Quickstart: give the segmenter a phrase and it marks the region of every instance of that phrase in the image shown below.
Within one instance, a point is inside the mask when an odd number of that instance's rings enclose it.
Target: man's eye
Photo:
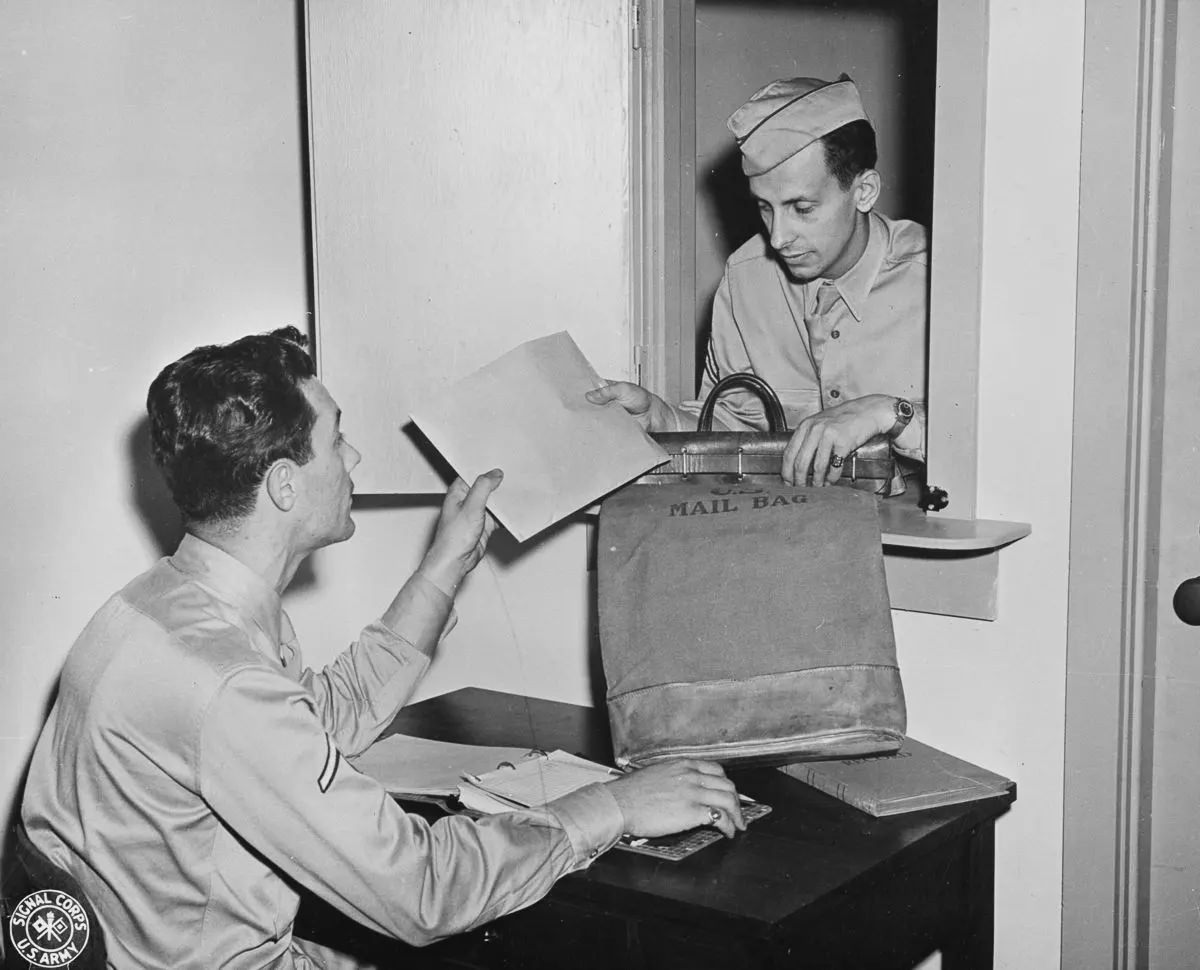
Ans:
[[[797,204],[793,206],[793,211],[800,215],[808,215],[812,213],[815,207],[811,205],[806,205]]]

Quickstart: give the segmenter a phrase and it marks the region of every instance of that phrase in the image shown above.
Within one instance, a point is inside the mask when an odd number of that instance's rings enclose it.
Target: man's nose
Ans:
[[[361,453],[355,448],[347,443],[347,456],[345,460],[347,473],[352,472],[361,461]]]
[[[796,235],[795,228],[790,219],[782,212],[776,212],[773,217],[770,229],[770,246],[777,251],[783,251],[794,240]]]

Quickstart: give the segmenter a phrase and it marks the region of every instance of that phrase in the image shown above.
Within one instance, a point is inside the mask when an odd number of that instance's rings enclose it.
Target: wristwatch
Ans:
[[[897,397],[894,404],[895,422],[887,433],[888,438],[894,439],[901,434],[913,418],[915,411],[913,404],[907,400]]]

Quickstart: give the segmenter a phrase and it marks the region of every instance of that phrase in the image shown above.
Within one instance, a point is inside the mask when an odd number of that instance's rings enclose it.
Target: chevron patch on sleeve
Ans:
[[[326,754],[324,764],[318,778],[318,787],[322,793],[327,791],[335,779],[341,760],[340,752],[330,736],[326,733]]]

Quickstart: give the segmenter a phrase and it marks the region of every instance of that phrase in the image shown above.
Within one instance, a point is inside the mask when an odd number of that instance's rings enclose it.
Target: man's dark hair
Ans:
[[[848,190],[857,174],[867,169],[875,168],[877,161],[877,149],[875,131],[868,121],[860,119],[848,123],[823,136],[826,163],[829,171],[837,180],[843,191]]]
[[[163,369],[151,385],[147,398],[152,454],[186,523],[220,524],[235,521],[252,511],[256,492],[271,464],[286,457],[302,464],[312,457],[311,433],[316,416],[300,385],[316,375],[313,361],[305,349],[307,338],[292,326],[264,334],[247,336],[228,344],[200,346]]]

